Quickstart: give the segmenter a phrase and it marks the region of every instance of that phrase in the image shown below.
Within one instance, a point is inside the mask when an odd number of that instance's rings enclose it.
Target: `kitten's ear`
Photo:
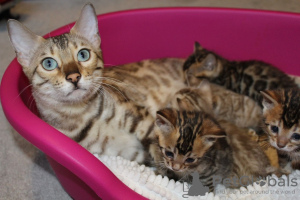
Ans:
[[[208,104],[212,105],[214,103],[212,102],[213,96],[210,82],[206,79],[202,79],[202,81],[200,83],[197,87],[201,92],[202,93],[204,94],[202,98],[205,99]]]
[[[171,109],[162,109],[164,110],[157,111],[156,115],[156,119],[155,124],[160,128],[163,133],[169,133],[174,129],[175,129],[177,117],[177,112],[175,110]]]
[[[203,67],[204,69],[212,71],[213,70],[217,67],[217,59],[215,55],[211,53],[209,53],[203,61]]]
[[[275,106],[280,102],[280,98],[278,94],[274,91],[268,90],[264,91],[262,91],[260,92],[263,98],[262,100],[262,104],[264,108],[264,110],[267,109],[267,110],[271,109]]]
[[[201,79],[196,77],[194,74],[188,72],[190,71],[188,69],[185,74],[185,76],[186,84],[191,87],[192,86],[196,86],[200,84],[201,83]]]
[[[177,105],[178,103],[179,110],[188,111],[194,111],[195,109],[195,108],[191,102],[186,98],[181,98],[183,99],[178,98],[176,99],[177,101]]]
[[[198,52],[204,49],[202,47],[197,41],[194,43],[194,52]]]
[[[206,142],[215,142],[218,138],[222,138],[226,137],[226,133],[223,131],[219,132],[217,134],[209,135],[204,135],[204,138]]]
[[[11,19],[9,19],[7,24],[8,32],[11,43],[16,53],[18,61],[23,67],[29,67],[30,63],[35,52],[38,48],[45,40],[43,37],[36,35],[29,30],[29,29],[19,22],[15,20]]]
[[[70,31],[71,34],[77,34],[87,39],[90,43],[94,45],[95,48],[100,48],[101,39],[100,38],[98,30],[98,22],[95,10],[92,4],[88,3],[82,8],[80,16],[73,27]]]
[[[198,88],[202,90],[203,91],[207,92],[211,92],[211,88],[210,83],[207,79],[202,79],[200,83],[197,87]]]

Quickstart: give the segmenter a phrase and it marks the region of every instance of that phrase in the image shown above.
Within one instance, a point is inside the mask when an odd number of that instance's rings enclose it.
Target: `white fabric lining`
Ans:
[[[176,200],[185,200],[183,199],[194,200],[198,199],[201,200],[254,200],[283,200],[281,199],[298,200],[300,197],[300,192],[299,188],[300,178],[300,171],[297,170],[292,172],[288,177],[284,176],[279,179],[273,174],[270,178],[270,184],[265,184],[263,187],[255,183],[246,187],[242,187],[239,189],[232,189],[226,188],[222,185],[218,185],[216,188],[216,194],[208,193],[204,196],[195,196],[197,197],[188,196],[188,189],[189,187],[187,183],[176,182],[168,177],[163,177],[160,175],[155,175],[153,169],[146,167],[135,162],[128,161],[121,157],[107,156],[100,156],[93,154],[103,163],[124,183],[130,188],[143,196],[152,200],[158,200],[162,199],[165,200],[169,199]],[[290,185],[293,178],[297,185],[298,186],[287,186],[287,182],[288,180]],[[286,186],[280,186],[284,182]],[[277,183],[281,182],[281,184]]]

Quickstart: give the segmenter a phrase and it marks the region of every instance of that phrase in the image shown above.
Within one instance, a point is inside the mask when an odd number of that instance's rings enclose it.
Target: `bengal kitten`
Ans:
[[[215,119],[220,120],[225,120],[230,122],[234,124],[239,127],[246,127],[251,128],[257,131],[260,130],[261,124],[262,109],[255,101],[248,97],[231,91],[224,88],[218,85],[211,83],[205,79],[196,87],[191,87],[185,88],[177,92],[173,98],[171,105],[171,107],[179,109],[178,105],[185,108],[187,110],[191,110],[195,109],[199,111],[203,111],[212,115]]]
[[[187,82],[192,86],[199,85],[199,79],[205,78],[212,82],[225,87],[237,93],[249,96],[258,102],[261,102],[262,98],[260,92],[264,90],[270,90],[280,88],[296,88],[297,86],[291,78],[279,69],[266,63],[254,60],[250,61],[229,61],[213,52],[201,47],[199,43],[196,41],[194,53],[188,58],[184,64],[184,69]]]
[[[80,17],[69,32],[61,35],[46,39],[36,35],[16,20],[8,20],[8,26],[9,36],[16,53],[17,58],[32,86],[33,96],[42,119],[93,153],[122,156],[127,159],[142,162],[145,158],[145,150],[142,144],[153,134],[154,118],[151,113],[147,108],[153,105],[153,109],[157,109],[169,101],[168,97],[174,95],[178,88],[184,87],[182,67],[183,60],[177,59],[161,59],[150,61],[144,61],[115,68],[104,68],[98,30],[98,22],[94,7],[90,4],[86,4],[82,10]]]
[[[156,139],[151,146],[150,152],[153,157],[159,173],[166,175],[172,175],[177,179],[189,181],[189,175],[195,171],[199,173],[200,179],[204,186],[208,186],[211,192],[214,188],[213,181],[213,176],[220,176],[223,180],[226,178],[231,178],[231,183],[229,187],[236,188],[242,186],[234,181],[234,177],[240,178],[241,176],[253,177],[255,181],[258,177],[264,177],[268,175],[269,163],[267,158],[255,141],[252,141],[246,129],[242,129],[224,121],[220,124],[206,113],[199,111],[179,111],[171,108],[167,108],[157,112],[155,131]],[[242,183],[243,184],[248,180],[243,180]]]
[[[278,150],[278,152],[281,156],[280,164],[283,166],[285,165],[287,161],[291,161],[292,167],[294,169],[300,169],[300,120],[300,89],[282,89],[280,90],[269,90],[262,92],[263,100],[262,102],[263,106],[263,119],[265,127],[265,131],[268,135],[270,144]]]
[[[211,83],[204,79],[197,88],[193,87],[186,88],[181,90],[176,93],[171,103],[171,107],[179,109],[203,111],[206,113],[210,113],[215,119],[228,121],[241,128],[249,128],[248,133],[253,141],[257,142],[268,158],[271,165],[279,169],[276,173],[279,177],[281,175],[278,162],[278,157],[276,149],[271,146],[268,141],[268,137],[263,133],[262,126],[262,109],[255,101],[248,97],[228,90],[221,86]]]

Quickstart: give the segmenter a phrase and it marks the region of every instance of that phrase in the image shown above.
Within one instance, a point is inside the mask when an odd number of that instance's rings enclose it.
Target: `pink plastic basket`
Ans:
[[[163,8],[161,9],[147,9],[118,12],[98,16],[100,34],[102,41],[101,45],[105,63],[115,65],[138,61],[143,59],[167,57],[186,57],[192,53],[194,42],[198,41],[205,47],[218,53],[226,58],[239,60],[256,59],[265,61],[275,65],[289,74],[300,75],[299,65],[300,39],[300,15],[292,13],[231,9],[193,8]],[[95,157],[79,145],[38,118],[35,107],[32,103],[30,89],[22,90],[28,85],[28,81],[22,72],[21,67],[15,58],[8,67],[3,77],[0,92],[3,109],[7,118],[14,128],[26,139],[44,152],[48,156],[49,161],[65,190],[75,199],[144,199],[121,182]],[[52,32],[51,37],[68,31],[72,24],[58,29]]]

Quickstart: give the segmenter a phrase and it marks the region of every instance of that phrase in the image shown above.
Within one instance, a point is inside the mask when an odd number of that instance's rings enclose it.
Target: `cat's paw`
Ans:
[[[270,175],[275,174],[278,178],[282,177],[284,175],[288,176],[288,175],[292,172],[286,169],[284,169],[280,167],[279,168],[272,166],[270,166],[266,168],[266,170],[269,176]]]
[[[258,142],[259,138],[259,137],[254,129],[250,128],[249,127],[247,134],[248,132],[248,135],[252,138],[250,139],[256,142]]]

